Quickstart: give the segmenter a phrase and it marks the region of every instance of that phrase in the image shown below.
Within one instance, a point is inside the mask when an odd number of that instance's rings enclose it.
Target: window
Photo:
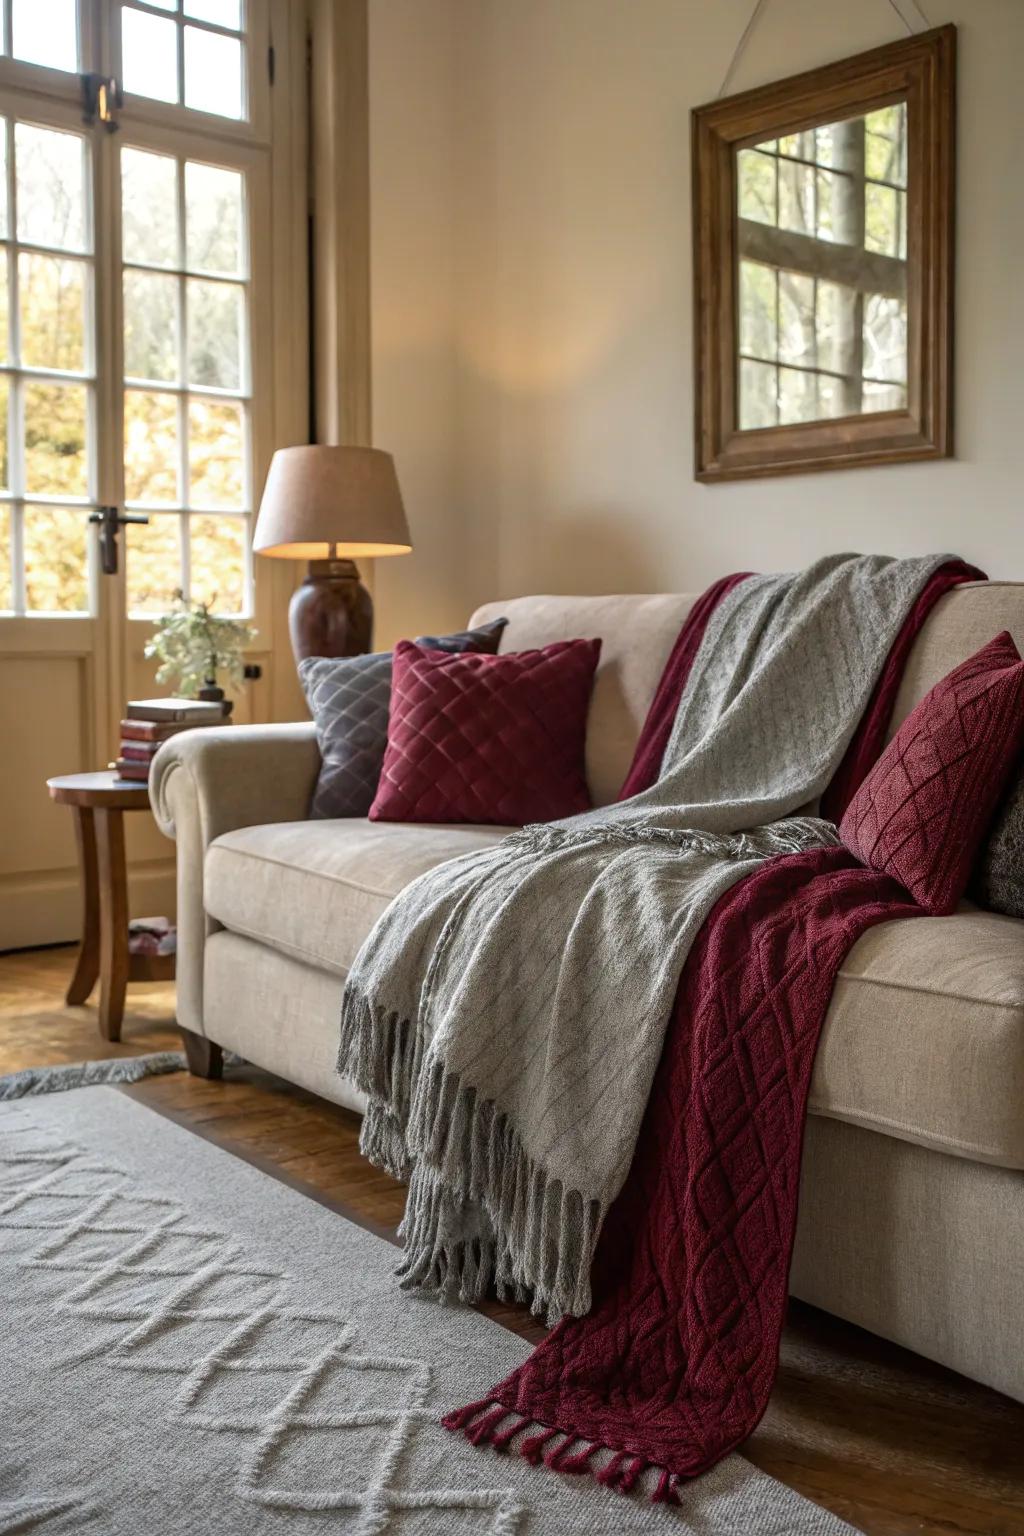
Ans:
[[[95,362],[93,338],[94,288],[93,237],[90,214],[91,147],[84,135],[6,118],[0,120],[5,176],[0,218],[3,241],[0,317],[0,608],[14,613],[71,614],[90,612],[91,567],[88,556],[87,517],[95,496]]]
[[[254,464],[269,459],[266,409],[254,412],[254,398],[272,387],[253,326],[270,327],[269,307],[252,249],[256,206],[266,207],[270,172],[265,89],[256,89],[252,71],[257,21],[267,42],[266,0],[0,0],[0,230],[0,612],[24,617],[96,615],[104,593],[90,517],[113,505],[135,518],[120,531],[118,600],[127,618],[146,619],[168,610],[179,592],[225,614],[251,616],[256,607],[251,542]],[[119,131],[81,124],[96,112],[99,87]],[[84,78],[85,96],[76,73],[89,62],[101,67]],[[121,78],[101,66],[120,60]],[[111,56],[105,61],[100,39],[110,39]]]
[[[250,117],[247,100],[247,52],[241,0],[150,0],[147,4],[125,2],[121,6],[121,79],[125,92],[236,120]]]
[[[233,615],[248,611],[249,514],[251,510],[248,226],[244,176],[231,168],[125,146],[121,151],[123,269],[124,389],[123,402],[125,505],[150,512],[150,524],[127,527],[128,613],[138,615],[167,611],[177,590]]]
[[[739,253],[739,426],[751,429],[907,407],[906,190],[906,102],[899,102],[858,117],[766,141],[737,154],[737,202]]]

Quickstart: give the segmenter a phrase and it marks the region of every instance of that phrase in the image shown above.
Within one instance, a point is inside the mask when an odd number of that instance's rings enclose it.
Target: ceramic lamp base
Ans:
[[[355,562],[349,559],[311,560],[306,579],[293,595],[289,609],[289,628],[292,646],[297,662],[309,657],[345,657],[369,652],[372,641],[373,604],[371,596],[361,582]]]

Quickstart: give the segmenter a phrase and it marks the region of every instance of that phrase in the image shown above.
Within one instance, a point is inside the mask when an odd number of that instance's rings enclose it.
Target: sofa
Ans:
[[[797,1296],[1024,1401],[1024,923],[963,904],[955,915],[884,924],[867,932],[850,952],[835,987],[813,1075],[791,1291]],[[377,917],[406,883],[446,859],[496,843],[510,828],[306,819],[320,759],[312,723],[183,732],[163,745],[154,760],[150,793],[159,826],[178,843],[178,1016],[194,1072],[216,1074],[223,1049],[358,1113],[361,1095],[335,1071],[339,1006],[346,971]],[[594,802],[615,799],[668,652],[695,597],[674,595],[522,598],[479,608],[470,624],[507,615],[501,650],[525,649],[572,637],[601,637],[604,644],[588,721],[587,774]],[[912,649],[894,710],[891,731],[941,676],[1006,627],[1024,650],[1024,584],[991,582],[963,585],[940,600]]]

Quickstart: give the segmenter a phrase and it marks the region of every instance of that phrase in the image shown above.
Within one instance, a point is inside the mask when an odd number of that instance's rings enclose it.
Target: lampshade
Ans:
[[[412,548],[403,504],[392,455],[372,448],[313,445],[280,449],[274,454],[266,481],[253,540],[254,550],[265,555],[296,559],[356,558],[407,553]]]

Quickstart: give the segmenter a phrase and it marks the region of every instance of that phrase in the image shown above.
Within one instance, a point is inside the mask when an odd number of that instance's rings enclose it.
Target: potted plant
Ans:
[[[214,615],[210,603],[190,603],[181,591],[176,591],[178,609],[156,620],[153,636],[145,644],[145,656],[160,663],[156,675],[157,684],[172,686],[181,696],[218,701],[224,701],[224,689],[217,680],[220,675],[231,689],[240,689],[244,679],[244,647],[255,638],[256,630],[245,621]]]

